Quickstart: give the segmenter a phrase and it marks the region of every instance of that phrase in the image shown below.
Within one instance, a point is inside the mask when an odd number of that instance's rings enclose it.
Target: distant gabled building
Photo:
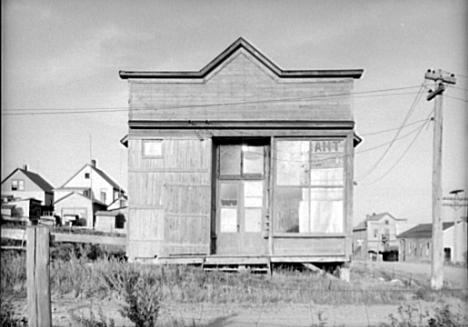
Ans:
[[[357,260],[373,260],[382,259],[385,261],[396,261],[398,258],[398,243],[396,235],[416,225],[407,223],[407,219],[397,218],[386,212],[384,213],[367,215],[366,219],[353,228],[353,258]]]
[[[400,255],[399,256],[399,261],[412,262],[432,262],[432,223],[420,224],[398,235]],[[467,263],[467,223],[464,219],[457,222],[456,231],[454,226],[454,222],[443,222],[443,237],[444,261],[461,262]]]
[[[98,168],[96,160],[92,160],[90,164],[85,165],[66,182],[59,188],[54,189],[55,199],[55,214],[61,217],[64,222],[76,219],[81,219],[82,223],[86,222],[85,226],[93,229],[95,221],[95,212],[100,211],[107,210],[107,207],[122,197],[125,193],[121,186],[117,183],[106,173],[102,170]]]
[[[76,225],[93,229],[95,220],[95,213],[99,211],[106,210],[107,206],[98,200],[90,198],[78,192],[72,192],[54,202],[55,214],[61,218],[61,223],[64,225]]]
[[[54,200],[53,185],[42,176],[37,173],[30,171],[27,165],[22,168],[17,168],[1,182],[1,190],[2,198],[8,199],[7,198],[19,200],[20,199],[28,199],[32,198],[40,201],[40,204],[44,206],[51,206]]]
[[[66,182],[60,187],[54,189],[54,192],[56,201],[73,192],[80,193],[86,197],[94,199],[106,205],[109,205],[124,194],[125,192],[120,185],[113,180],[107,173],[97,167],[97,160],[92,160],[90,164],[85,165]]]

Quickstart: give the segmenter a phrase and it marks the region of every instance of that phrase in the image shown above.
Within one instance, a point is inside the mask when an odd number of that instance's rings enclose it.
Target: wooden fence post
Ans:
[[[49,245],[50,235],[49,228],[45,226],[29,226],[27,229],[27,291],[28,313],[28,326],[33,327],[52,326],[51,313],[50,275],[49,262],[50,264],[49,253]]]

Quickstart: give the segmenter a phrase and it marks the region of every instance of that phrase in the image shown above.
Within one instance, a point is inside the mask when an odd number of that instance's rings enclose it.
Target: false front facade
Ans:
[[[351,92],[354,80],[361,77],[363,70],[319,70],[283,71],[241,37],[199,72],[120,72],[120,77],[128,80],[130,89],[129,135],[123,140],[129,151],[128,256],[133,259],[154,258],[160,261],[236,263],[267,260],[271,262],[326,262],[342,263],[350,261],[352,240],[352,200],[354,147],[361,140],[355,135],[351,107]]]

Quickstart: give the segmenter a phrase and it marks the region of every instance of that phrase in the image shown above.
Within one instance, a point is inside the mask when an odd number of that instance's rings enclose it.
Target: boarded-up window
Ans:
[[[275,216],[275,231],[289,233],[342,233],[344,220],[344,139],[308,139],[306,140],[279,140],[276,144],[276,179],[274,208]]]
[[[162,147],[163,141],[159,139],[158,140],[154,139],[156,140],[144,140],[142,141],[143,147],[142,151],[143,157],[157,158],[161,158],[163,155],[163,149]]]

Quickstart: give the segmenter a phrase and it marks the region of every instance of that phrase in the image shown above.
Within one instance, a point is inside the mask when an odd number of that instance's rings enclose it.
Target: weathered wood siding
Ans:
[[[142,143],[145,137],[130,135],[129,143],[129,204],[128,253],[131,258],[152,258],[156,256],[166,256],[182,254],[209,254],[210,242],[211,169],[211,140],[201,140],[196,137],[168,137],[158,138],[155,131],[154,137],[162,140],[163,153],[161,158],[145,158],[142,154]]]
[[[350,78],[291,78],[281,79],[263,65],[254,57],[243,49],[239,49],[232,57],[203,79],[130,79],[130,120],[227,120],[275,120],[286,121],[335,120],[352,120],[349,95],[354,81]]]

